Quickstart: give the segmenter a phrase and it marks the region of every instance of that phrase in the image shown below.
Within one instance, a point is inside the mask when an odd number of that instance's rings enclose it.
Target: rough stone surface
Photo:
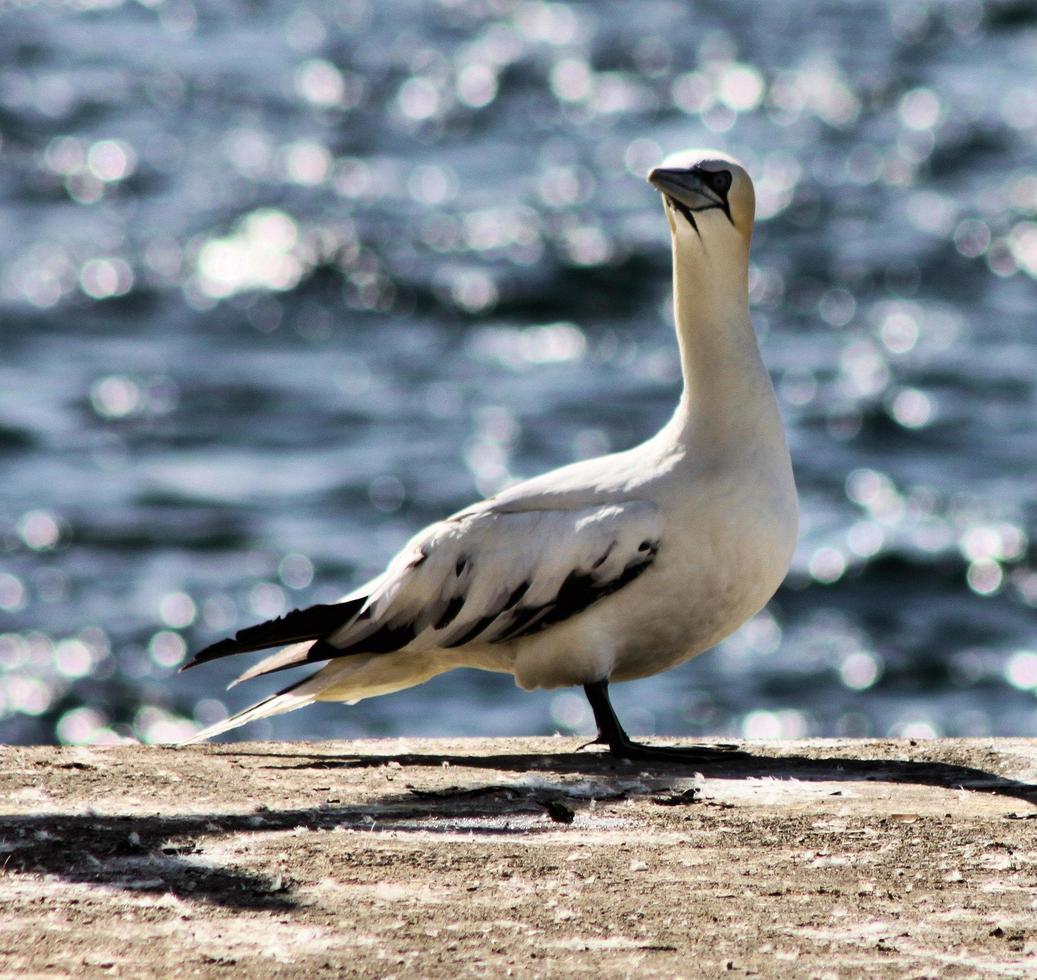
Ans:
[[[394,976],[653,977],[733,975],[874,977],[1037,976],[1037,740],[811,741],[752,743],[749,756],[671,768],[619,765],[569,739],[242,744],[185,748],[0,748],[0,969],[4,976]]]

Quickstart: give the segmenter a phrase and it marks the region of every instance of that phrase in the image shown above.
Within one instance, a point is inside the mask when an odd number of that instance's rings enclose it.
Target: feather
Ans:
[[[653,563],[662,531],[657,506],[637,500],[627,500],[603,506],[518,510],[513,503],[503,512],[492,505],[474,509],[430,527],[407,546],[371,592],[362,611],[343,628],[324,637],[306,657],[292,658],[292,664],[362,653],[424,652],[506,641],[537,632],[580,613],[633,580]],[[416,551],[425,556],[419,564],[408,559]],[[281,661],[271,661],[270,669],[280,669]]]
[[[354,618],[364,604],[366,597],[358,597],[345,602],[325,605],[317,605],[301,610],[294,610],[282,617],[238,631],[233,638],[220,641],[202,650],[179,669],[183,671],[198,665],[228,656],[271,648],[277,646],[319,639],[339,630]]]
[[[234,715],[220,722],[213,724],[185,740],[182,744],[191,744],[198,743],[253,721],[294,710],[312,703],[316,700],[320,687],[312,684],[318,674],[313,677],[304,678]]]

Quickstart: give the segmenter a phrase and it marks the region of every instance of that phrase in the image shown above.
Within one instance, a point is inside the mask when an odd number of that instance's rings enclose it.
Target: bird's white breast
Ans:
[[[518,685],[528,688],[576,685],[603,679],[622,681],[656,674],[701,653],[738,628],[770,599],[787,572],[795,542],[797,523],[796,496],[787,452],[782,445],[768,453],[765,467],[757,454],[743,466],[738,459],[708,473],[691,473],[682,465],[661,476],[658,485],[643,488],[656,496],[665,516],[658,556],[652,567],[627,587],[555,629],[515,646],[513,668]]]

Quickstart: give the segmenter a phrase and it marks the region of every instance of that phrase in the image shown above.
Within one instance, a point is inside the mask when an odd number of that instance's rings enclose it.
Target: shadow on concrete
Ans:
[[[0,815],[0,865],[4,872],[54,876],[66,881],[112,887],[136,894],[169,895],[188,902],[205,902],[241,910],[289,910],[298,906],[293,881],[232,865],[214,866],[205,855],[206,839],[220,840],[234,834],[253,834],[300,829],[409,832],[527,837],[552,832],[594,803],[640,796],[666,806],[695,804],[698,798],[686,781],[697,771],[712,779],[770,778],[833,782],[874,781],[970,790],[1013,798],[1037,807],[1037,785],[994,774],[977,766],[945,761],[896,759],[718,754],[715,760],[663,766],[615,762],[602,751],[484,755],[430,754],[347,755],[242,751],[225,755],[269,760],[278,770],[342,770],[400,764],[400,783],[406,778],[406,767],[462,767],[518,773],[531,777],[530,785],[507,783],[425,790],[405,786],[370,803],[273,810],[260,807],[250,814],[215,813],[184,815],[121,816],[50,814]],[[551,775],[597,777],[593,784],[551,783]]]
[[[258,828],[249,816],[205,815],[185,817],[112,817],[45,814],[30,816],[0,815],[0,833],[3,871],[55,876],[69,882],[108,886],[139,894],[171,894],[183,900],[206,900],[241,909],[288,909],[295,905],[284,882],[238,868],[221,868],[188,859],[199,850],[198,839]]]
[[[118,816],[51,814],[0,815],[0,868],[4,872],[54,876],[70,882],[112,887],[138,894],[171,895],[181,900],[209,902],[241,910],[288,910],[297,906],[293,881],[232,866],[213,866],[205,856],[205,838],[221,839],[233,834],[255,834],[302,829],[311,831],[340,829],[478,835],[536,836],[573,821],[574,809],[590,804],[589,798],[570,799],[562,793],[504,785],[437,791],[406,789],[368,804],[275,810],[260,807],[252,814],[211,813],[185,816]]]
[[[306,762],[282,767],[290,769],[362,768],[395,762],[404,767],[441,767],[445,765],[528,773],[549,773],[631,777],[646,772],[658,779],[670,776],[686,778],[698,771],[713,779],[773,778],[806,781],[861,781],[934,786],[950,790],[963,789],[1015,798],[1037,807],[1037,784],[1001,776],[971,765],[931,760],[866,759],[839,757],[816,758],[798,755],[766,756],[718,751],[715,758],[689,763],[646,764],[642,762],[615,761],[603,751],[592,751],[548,755],[533,753],[477,756],[424,754],[368,755],[284,755],[285,759],[307,758]]]

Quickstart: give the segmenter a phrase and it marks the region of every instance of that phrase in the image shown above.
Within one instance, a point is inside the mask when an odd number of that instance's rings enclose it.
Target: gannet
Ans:
[[[326,663],[319,671],[192,737],[193,742],[319,701],[353,702],[414,686],[453,668],[466,667],[511,673],[522,689],[582,686],[595,716],[597,738],[616,758],[696,760],[719,751],[706,746],[662,747],[635,742],[625,733],[609,702],[609,683],[639,679],[673,668],[716,644],[765,606],[788,571],[797,533],[797,498],[790,457],[771,382],[761,357],[749,314],[748,269],[755,204],[753,185],[741,163],[717,150],[691,150],[670,155],[646,179],[662,196],[672,244],[675,323],[684,387],[676,412],[658,433],[634,448],[565,466],[507,489],[418,532],[380,575],[337,602],[305,608],[242,631],[197,653],[181,670],[233,654],[285,647],[247,670],[233,683],[304,664]]]

